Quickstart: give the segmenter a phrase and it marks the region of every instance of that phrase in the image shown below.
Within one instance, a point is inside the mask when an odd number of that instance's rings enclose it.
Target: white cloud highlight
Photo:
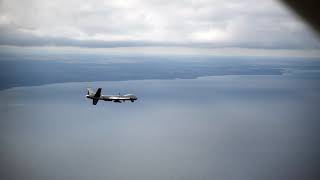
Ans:
[[[40,46],[44,45],[100,47],[107,47],[115,41],[121,42],[121,46],[126,46],[126,41],[131,47],[133,42],[142,46],[172,45],[202,47],[234,47],[255,48],[314,49],[320,47],[319,39],[310,30],[306,25],[294,16],[278,2],[273,0],[260,1],[250,0],[197,0],[169,0],[118,0],[114,1],[106,0],[54,0],[1,0],[0,5],[0,45],[35,45]]]

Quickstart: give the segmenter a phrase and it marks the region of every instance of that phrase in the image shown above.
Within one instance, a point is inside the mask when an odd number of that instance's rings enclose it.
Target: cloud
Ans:
[[[60,0],[53,1],[47,0],[1,0],[0,5],[0,45],[31,46],[67,46],[90,47],[96,48],[103,47],[162,46],[205,47],[221,48],[226,47],[261,48],[274,48],[295,49],[320,48],[319,39],[298,19],[276,1],[268,1],[258,2],[251,0],[231,0],[227,1],[219,0],[181,0],[163,1],[157,0],[105,1],[95,0],[91,1],[79,0],[64,1]]]

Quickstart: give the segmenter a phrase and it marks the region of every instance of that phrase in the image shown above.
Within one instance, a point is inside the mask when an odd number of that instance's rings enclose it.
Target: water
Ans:
[[[317,177],[317,169],[319,148],[317,143],[319,126],[320,85],[318,78],[300,78],[296,76],[226,76],[206,77],[190,80],[148,80],[113,82],[65,83],[40,86],[15,88],[0,91],[1,104],[0,111],[2,117],[0,122],[1,154],[1,175],[7,179],[46,179],[51,180],[55,179],[82,180],[90,179],[105,180],[132,180],[219,179],[223,180],[238,179],[311,179]],[[86,87],[102,88],[103,94],[132,93],[139,97],[138,101],[122,103],[99,102],[97,106],[91,105],[91,101],[85,98]]]

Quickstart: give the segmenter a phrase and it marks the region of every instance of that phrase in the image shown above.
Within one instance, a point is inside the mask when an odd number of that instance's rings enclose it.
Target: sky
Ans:
[[[314,53],[314,56],[319,56],[320,40],[310,27],[278,1],[270,0],[263,1],[247,0],[164,0],[118,0],[114,1],[106,0],[72,0],[68,1],[60,0],[0,0],[0,47],[14,46],[23,47],[51,47],[63,49],[67,47],[89,49],[121,50],[121,52],[152,51],[158,52],[177,51],[181,54],[185,52],[193,52],[205,54],[212,50],[224,53],[223,49],[229,52],[239,53],[243,48],[246,54],[258,54],[265,50],[262,54],[283,53],[289,51],[294,54],[305,55]]]

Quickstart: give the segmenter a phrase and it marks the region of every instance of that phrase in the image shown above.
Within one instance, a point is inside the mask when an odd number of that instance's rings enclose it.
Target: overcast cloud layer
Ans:
[[[169,0],[135,0],[127,1],[121,0],[111,1],[93,0],[89,1],[83,0],[0,0],[0,45],[37,46],[50,46],[107,47],[164,46],[209,47],[219,48],[226,47],[251,48],[292,49],[316,49],[320,47],[319,40],[304,23],[287,10],[280,2],[268,0],[264,1],[246,0]]]

